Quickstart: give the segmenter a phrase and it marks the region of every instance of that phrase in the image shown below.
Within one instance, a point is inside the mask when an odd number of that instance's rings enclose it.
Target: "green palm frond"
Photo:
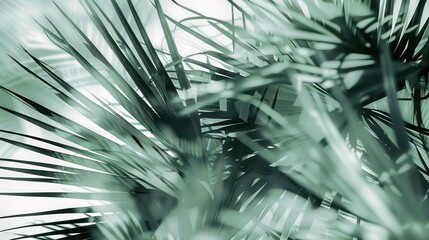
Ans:
[[[424,239],[427,234],[427,177],[429,172],[426,139],[429,132],[424,111],[428,70],[428,18],[425,14],[426,1],[275,1],[243,0],[231,1],[232,21],[205,16],[177,1],[168,3],[192,15],[184,19],[176,19],[166,14],[160,1],[146,2],[145,8],[130,0],[105,2],[82,0],[82,8],[90,22],[83,26],[62,7],[57,8],[61,20],[47,18],[38,22],[40,28],[73,65],[73,70],[62,67],[62,63],[40,57],[37,49],[23,48],[26,57],[10,56],[31,83],[28,88],[2,84],[1,93],[7,100],[0,105],[5,118],[19,120],[37,132],[2,124],[0,140],[6,144],[27,153],[25,157],[11,154],[0,159],[0,168],[14,174],[0,179],[9,183],[40,184],[53,190],[19,190],[0,192],[2,196],[40,200],[45,199],[56,200],[61,206],[0,216],[0,221],[18,221],[12,226],[2,227],[1,233],[16,234],[15,239],[335,239]],[[145,16],[146,11],[156,11],[156,26],[162,30],[165,45],[155,43]],[[176,36],[179,32],[187,36],[198,51],[184,57]],[[89,26],[97,30],[96,37],[84,29]]]

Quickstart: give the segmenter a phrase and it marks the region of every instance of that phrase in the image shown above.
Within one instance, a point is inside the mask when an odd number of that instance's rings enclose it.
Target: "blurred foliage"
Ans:
[[[0,216],[0,220],[34,219],[27,223],[1,229],[1,233],[16,233],[15,239],[328,239],[428,239],[428,178],[427,113],[429,57],[427,1],[315,0],[229,0],[232,21],[205,16],[175,0],[171,2],[122,0],[102,1],[82,0],[82,9],[86,12],[85,25],[98,33],[87,31],[60,6],[55,10],[62,16],[37,22],[40,28],[57,48],[54,52],[68,56],[51,62],[39,56],[37,49],[22,48],[25,57],[11,54],[11,58],[25,74],[26,87],[0,85],[3,102],[0,106],[2,117],[16,119],[16,125],[2,125],[0,140],[15,149],[29,151],[25,158],[5,157],[0,159],[0,169],[11,171],[18,175],[0,179],[17,182],[50,184],[60,190],[0,192],[4,196],[54,198],[59,202],[72,199],[89,200],[83,205]],[[191,15],[183,19],[176,19],[164,13],[165,4],[172,4]],[[193,54],[183,55],[185,46],[177,41],[178,32],[185,34],[196,50]],[[153,10],[158,21],[149,27],[143,16]],[[153,33],[161,28],[164,43],[154,43]],[[34,130],[30,132],[20,127],[22,122]],[[64,68],[72,64],[74,71]]]

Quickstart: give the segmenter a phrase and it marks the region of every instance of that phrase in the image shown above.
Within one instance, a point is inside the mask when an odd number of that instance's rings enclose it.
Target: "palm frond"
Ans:
[[[169,3],[193,15],[184,19],[176,19],[166,14],[160,0],[152,2],[167,48],[162,50],[152,40],[151,32],[142,18],[143,14],[133,1],[110,1],[108,11],[100,1],[82,0],[82,7],[100,37],[93,38],[61,7],[57,5],[62,21],[49,18],[38,22],[41,29],[57,48],[77,64],[80,77],[96,85],[106,96],[100,96],[70,79],[61,67],[40,57],[34,49],[23,49],[31,63],[15,56],[10,57],[33,82],[32,92],[2,83],[1,93],[9,99],[0,108],[7,117],[17,119],[36,129],[38,133],[2,126],[0,140],[6,144],[31,154],[25,157],[9,156],[0,159],[0,168],[16,175],[1,177],[3,181],[46,184],[56,187],[57,191],[4,191],[1,196],[24,198],[53,199],[59,202],[77,200],[79,204],[0,216],[0,220],[39,219],[49,215],[49,221],[16,224],[2,229],[4,233],[18,233],[16,239],[34,238],[45,239],[200,239],[218,236],[222,239],[370,239],[372,235],[387,239],[424,239],[427,233],[427,153],[426,138],[429,133],[424,112],[427,80],[428,22],[425,12],[427,1],[263,1],[229,0],[233,15],[232,21],[206,16],[176,1]],[[201,50],[183,57],[175,35],[179,31],[187,35]],[[412,105],[413,113],[405,117],[403,103]],[[210,36],[197,25],[211,29]]]

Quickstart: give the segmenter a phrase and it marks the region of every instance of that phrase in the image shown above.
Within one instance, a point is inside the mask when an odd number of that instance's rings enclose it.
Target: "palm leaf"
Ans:
[[[168,50],[157,49],[136,5],[131,1],[111,1],[113,17],[95,1],[81,1],[84,10],[102,38],[105,50],[81,28],[63,8],[57,6],[64,26],[49,18],[39,26],[56,46],[79,64],[84,76],[107,92],[112,100],[108,102],[93,92],[88,94],[64,76],[60,69],[24,48],[30,63],[11,57],[21,70],[36,80],[35,86],[44,90],[44,95],[32,95],[22,89],[2,85],[1,91],[13,104],[5,103],[0,106],[3,112],[36,128],[44,134],[28,133],[19,129],[2,128],[0,140],[9,145],[57,161],[52,163],[16,157],[3,157],[1,168],[17,175],[1,179],[29,183],[33,182],[86,188],[86,191],[18,191],[0,193],[7,197],[98,200],[97,207],[89,202],[79,206],[4,215],[1,219],[14,220],[24,217],[40,218],[46,215],[62,218],[48,222],[20,224],[1,230],[5,232],[19,232],[15,239],[34,238],[92,239],[205,238],[219,236],[223,239],[366,239],[374,235],[400,239],[424,239],[427,218],[420,209],[426,209],[427,173],[426,129],[422,108],[425,103],[427,64],[427,19],[422,15],[427,1],[421,1],[414,7],[409,2],[367,1],[229,1],[235,18],[230,22],[203,15],[174,1],[178,8],[190,12],[193,16],[180,20],[166,15],[159,0],[153,2]],[[172,26],[189,35],[193,41],[206,45],[207,49],[182,57]],[[414,114],[404,118],[402,105],[398,101],[398,91],[402,100],[412,100]],[[204,34],[193,22],[205,22],[206,26],[223,37],[222,41]],[[80,42],[71,39],[66,27],[73,29]],[[38,227],[44,231],[27,234],[22,232]],[[74,218],[66,218],[69,213],[81,214]]]

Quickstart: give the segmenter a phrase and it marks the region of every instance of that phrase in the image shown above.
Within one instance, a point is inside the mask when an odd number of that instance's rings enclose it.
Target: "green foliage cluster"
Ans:
[[[2,126],[0,140],[19,149],[24,149],[57,161],[45,162],[32,158],[0,158],[0,168],[28,175],[21,177],[0,177],[4,180],[53,184],[81,188],[77,191],[0,193],[4,195],[41,198],[99,200],[99,204],[0,216],[4,219],[58,217],[53,220],[33,222],[0,231],[17,234],[16,239],[367,239],[427,239],[429,225],[428,179],[427,110],[429,59],[427,1],[344,0],[230,0],[232,22],[205,16],[175,1],[170,2],[193,16],[179,21],[165,14],[159,0],[151,2],[166,43],[166,49],[158,49],[151,40],[151,31],[141,19],[147,9],[137,8],[134,1],[99,1],[85,0],[80,3],[105,44],[103,49],[59,6],[62,21],[47,20],[39,26],[54,44],[77,62],[85,76],[104,91],[113,100],[107,101],[93,92],[84,92],[59,69],[44,61],[29,49],[24,49],[32,64],[10,56],[44,92],[28,94],[24,90],[0,86],[3,97],[10,100],[5,104],[0,104],[1,114],[16,117],[44,134],[35,134]],[[183,57],[174,35],[175,31],[183,31],[202,51]],[[108,3],[114,9],[114,22],[101,5]],[[224,40],[208,36],[198,25],[209,28]],[[21,233],[25,229],[44,229],[33,234]],[[79,41],[70,40],[70,29]],[[19,165],[10,168],[6,163]]]

